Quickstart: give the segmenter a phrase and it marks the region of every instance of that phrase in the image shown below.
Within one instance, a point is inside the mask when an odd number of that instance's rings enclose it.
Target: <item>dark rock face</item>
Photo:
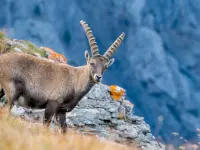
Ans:
[[[150,124],[153,133],[156,137],[161,136],[164,141],[168,142],[172,142],[172,132],[178,132],[184,137],[191,140],[196,138],[196,128],[200,128],[200,103],[199,98],[200,94],[200,74],[199,59],[200,53],[199,49],[200,45],[200,11],[200,0],[132,0],[120,0],[122,1],[106,0],[102,1],[90,0],[85,1],[81,0],[68,1],[64,0],[55,1],[51,0],[46,1],[42,0],[1,0],[0,5],[1,12],[0,17],[0,26],[6,28],[9,35],[15,38],[29,40],[39,45],[49,46],[58,52],[65,54],[68,59],[70,64],[77,65],[81,65],[85,63],[84,56],[84,51],[89,48],[87,39],[83,30],[79,24],[79,20],[85,20],[91,27],[97,40],[101,53],[103,53],[122,32],[126,33],[125,40],[118,50],[114,55],[116,60],[112,67],[105,74],[104,83],[109,84],[117,84],[126,89],[128,95],[135,105],[135,113],[144,117],[145,121]]]

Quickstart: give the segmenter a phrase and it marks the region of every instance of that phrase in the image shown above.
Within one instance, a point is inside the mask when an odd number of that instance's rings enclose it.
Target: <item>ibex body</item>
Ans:
[[[44,124],[49,125],[53,115],[56,114],[59,119],[63,132],[66,132],[65,114],[73,109],[85,94],[87,94],[93,85],[101,81],[102,76],[104,72],[114,61],[111,57],[113,53],[121,43],[124,37],[124,32],[119,37],[111,46],[104,55],[100,55],[95,39],[90,28],[84,21],[81,21],[81,25],[82,25],[86,33],[91,48],[92,54],[91,58],[88,52],[89,51],[85,51],[85,56],[87,63],[86,65],[78,67],[74,67],[67,64],[56,63],[45,60],[32,56],[28,54],[20,53],[7,53],[0,56],[0,83],[4,90],[7,100],[9,103],[11,108],[14,102],[17,101],[20,96],[23,96],[31,108],[45,108]]]

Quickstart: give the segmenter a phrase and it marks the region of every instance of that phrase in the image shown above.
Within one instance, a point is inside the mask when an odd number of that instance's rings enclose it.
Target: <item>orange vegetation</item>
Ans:
[[[65,56],[61,54],[57,53],[53,50],[51,48],[45,47],[40,47],[40,48],[45,50],[48,54],[48,59],[50,59],[56,62],[65,63],[67,63],[67,60]]]
[[[129,150],[134,149],[126,146],[125,146],[112,142],[98,138],[94,136],[84,135],[73,130],[69,129],[68,130],[67,134],[62,136],[60,133],[60,129],[56,128],[53,130],[48,129],[43,127],[43,125],[38,123],[31,123],[23,120],[19,118],[15,118],[11,116],[7,119],[7,112],[3,111],[1,111],[0,116],[0,138],[1,140],[0,145],[0,149],[3,150],[59,150]]]
[[[110,93],[113,99],[116,100],[120,100],[121,97],[125,95],[126,91],[124,89],[120,87],[115,85],[111,85],[109,91],[110,89]]]

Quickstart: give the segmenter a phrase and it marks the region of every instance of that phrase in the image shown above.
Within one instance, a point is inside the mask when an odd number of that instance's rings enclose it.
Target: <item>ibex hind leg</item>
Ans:
[[[0,103],[5,104],[6,100],[5,99],[5,93],[2,86],[0,84]],[[5,106],[3,105],[4,106],[0,106],[1,107]],[[3,109],[4,109],[4,108],[3,107]]]
[[[48,128],[51,122],[53,115],[56,113],[59,103],[53,100],[51,100],[47,101],[47,103],[45,109],[43,122],[44,126]]]
[[[8,85],[4,87],[5,91],[6,98],[6,102],[7,102],[9,106],[8,111],[8,118],[11,114],[11,110],[14,104],[14,102],[18,100],[18,99],[22,93],[22,89],[21,88],[17,88],[12,82],[8,84],[6,84]]]
[[[0,84],[0,100],[5,94],[5,93],[2,86]]]

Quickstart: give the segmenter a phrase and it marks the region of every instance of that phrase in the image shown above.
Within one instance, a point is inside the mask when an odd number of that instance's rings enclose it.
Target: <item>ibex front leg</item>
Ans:
[[[67,130],[66,117],[66,112],[64,111],[58,111],[57,113],[57,117],[58,115],[60,126],[61,124],[62,133],[65,134]]]
[[[73,109],[77,103],[76,99],[72,97],[71,97],[67,100],[66,101],[66,102],[61,105],[58,110],[56,114],[56,115],[59,119],[59,122],[61,126],[62,132],[64,134],[65,134],[67,130],[66,117],[66,112],[70,112],[72,109],[73,111]]]
[[[53,116],[56,112],[59,105],[59,103],[54,100],[49,100],[46,105],[45,110],[44,116],[43,123],[46,127],[49,127],[50,124]]]

